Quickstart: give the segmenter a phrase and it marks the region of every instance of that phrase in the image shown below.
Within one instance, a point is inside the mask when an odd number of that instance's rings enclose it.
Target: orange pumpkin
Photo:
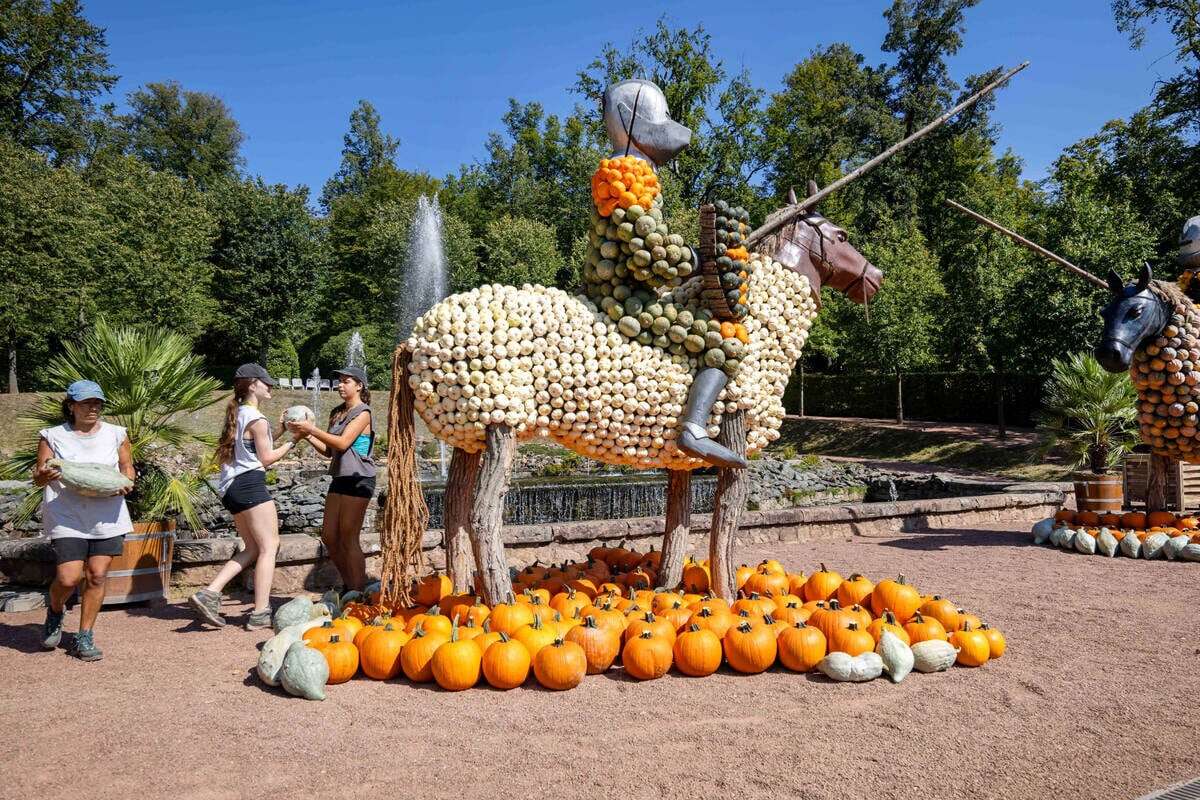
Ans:
[[[621,643],[620,635],[610,629],[601,627],[597,623],[595,616],[589,614],[585,619],[583,624],[572,628],[565,637],[566,641],[574,642],[582,647],[587,664],[586,668],[587,674],[599,674],[609,669],[620,651]]]
[[[639,680],[650,680],[659,678],[669,670],[673,661],[672,641],[656,635],[649,629],[643,629],[640,634],[627,640],[622,652],[622,663],[626,673]]]
[[[864,604],[876,586],[870,580],[858,573],[853,573],[850,577],[843,581],[836,591],[835,596],[842,605],[848,607],[858,604]]]
[[[1154,511],[1147,514],[1147,522],[1150,527],[1176,527],[1176,518],[1175,514],[1165,511]]]
[[[478,645],[471,639],[460,638],[457,617],[452,627],[450,639],[439,646],[433,655],[430,664],[433,676],[438,685],[448,691],[460,691],[473,687],[479,680],[481,667],[482,655]]]
[[[723,640],[723,647],[726,659],[735,671],[751,674],[763,672],[775,662],[778,652],[777,637],[770,628],[747,619],[728,630]]]
[[[672,648],[675,666],[685,675],[699,677],[710,675],[718,669],[722,661],[723,653],[721,641],[713,631],[701,628],[697,625],[692,625],[678,635]]]
[[[830,652],[843,652],[853,657],[873,651],[875,647],[875,641],[868,632],[860,628],[857,622],[850,622],[846,628],[840,628],[835,631],[832,639],[829,643]]]
[[[1094,526],[1100,523],[1099,513],[1089,510],[1078,511],[1075,516],[1075,523],[1082,526]]]
[[[554,690],[564,690],[573,688],[581,682],[586,673],[587,661],[581,646],[573,642],[565,642],[561,639],[557,639],[550,645],[541,649],[533,660],[533,665],[535,676],[539,683],[545,687]]]
[[[1121,515],[1121,526],[1126,529],[1141,530],[1147,528],[1147,515],[1142,512],[1127,512]]]
[[[823,659],[827,652],[827,644],[825,636],[817,629],[802,622],[797,622],[778,636],[778,656],[780,661],[786,668],[798,672],[809,672]]]
[[[363,672],[367,677],[378,680],[388,680],[396,677],[401,670],[401,655],[410,638],[404,630],[396,628],[389,622],[381,629],[370,634],[360,646],[360,662]]]
[[[1075,519],[1075,512],[1069,509],[1064,508],[1055,513],[1054,518],[1055,522],[1062,522],[1068,524],[1068,525],[1073,523]]]
[[[327,684],[331,685],[343,683],[350,680],[357,672],[360,658],[358,651],[351,642],[345,639],[339,634],[335,634],[327,640],[314,642],[310,644],[320,652],[327,662],[329,673]]]
[[[914,645],[922,641],[933,640],[947,640],[948,636],[944,627],[939,620],[931,617],[926,618],[918,611],[911,620],[904,625],[904,630],[908,634],[911,644]]]
[[[522,685],[527,679],[532,660],[527,649],[520,643],[511,639],[504,633],[496,633],[499,639],[488,646],[484,652],[481,662],[481,669],[485,679],[491,686],[504,690],[512,689]]]
[[[823,562],[819,571],[812,574],[805,583],[802,596],[808,601],[827,600],[833,596],[843,581],[842,576],[835,572],[827,570]]]

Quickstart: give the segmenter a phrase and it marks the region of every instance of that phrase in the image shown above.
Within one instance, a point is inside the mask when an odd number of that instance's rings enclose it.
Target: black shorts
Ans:
[[[328,492],[334,494],[371,499],[374,495],[376,484],[376,478],[372,476],[344,476],[342,477],[333,477]]]
[[[51,544],[56,556],[56,565],[76,561],[84,561],[93,556],[118,556],[122,554],[125,534],[101,539],[91,539],[79,537],[64,537],[52,539]]]
[[[265,482],[265,471],[256,469],[236,476],[222,497],[222,505],[232,514],[237,514],[264,503],[273,501]]]

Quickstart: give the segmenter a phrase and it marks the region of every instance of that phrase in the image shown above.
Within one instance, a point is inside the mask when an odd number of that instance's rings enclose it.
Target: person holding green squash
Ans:
[[[40,431],[36,465],[33,475],[34,484],[43,488],[42,519],[56,557],[55,577],[51,585],[42,642],[44,649],[55,650],[61,643],[66,600],[78,589],[81,600],[79,629],[68,652],[84,662],[102,659],[102,651],[95,645],[93,628],[105,596],[106,577],[113,557],[122,554],[125,535],[133,529],[124,496],[130,492],[135,475],[126,428],[101,420],[106,397],[101,387],[93,381],[79,380],[70,385],[62,402],[63,424]],[[63,481],[63,470],[69,462],[78,472],[116,470],[129,480],[128,484],[109,492],[92,492],[77,483],[71,485]]]

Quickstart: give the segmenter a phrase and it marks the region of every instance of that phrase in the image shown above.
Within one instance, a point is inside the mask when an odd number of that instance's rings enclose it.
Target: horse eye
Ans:
[[[1128,317],[1131,319],[1135,319],[1141,316],[1143,312],[1142,306],[1134,306],[1129,310]]]

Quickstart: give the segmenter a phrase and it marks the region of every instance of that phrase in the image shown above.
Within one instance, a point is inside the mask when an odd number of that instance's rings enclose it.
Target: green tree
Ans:
[[[228,364],[248,360],[268,360],[269,347],[309,328],[317,311],[327,262],[323,226],[308,210],[308,190],[304,186],[292,191],[282,185],[269,185],[262,180],[228,180],[217,183],[206,196],[209,209],[219,225],[209,260],[213,269],[212,293],[217,307],[207,326],[204,347],[212,363]]]
[[[563,267],[564,260],[557,250],[554,232],[550,227],[535,220],[509,216],[505,216],[488,223],[482,242],[484,256],[481,272],[483,281],[518,286],[525,283],[545,285],[553,285],[559,270]]]
[[[239,153],[244,136],[225,103],[215,95],[183,89],[175,80],[161,83],[149,83],[128,95],[130,112],[119,119],[128,140],[129,151],[157,171],[169,172],[181,178],[194,180],[202,186],[208,186],[218,179],[233,176],[243,161]]]
[[[93,161],[83,174],[88,190],[81,210],[95,234],[85,241],[88,270],[77,276],[77,287],[83,294],[83,308],[88,318],[101,313],[114,325],[142,324],[176,332],[192,341],[210,324],[217,307],[211,295],[212,264],[208,259],[217,228],[198,189],[172,175],[155,171],[129,155]]]
[[[1140,49],[1144,44],[1147,25],[1163,22],[1168,26],[1175,40],[1174,58],[1181,71],[1177,74],[1157,83],[1154,98],[1156,109],[1164,116],[1189,126],[1195,131],[1200,131],[1200,0],[1113,0],[1112,5],[1118,29],[1128,34],[1133,48]]]
[[[6,289],[0,293],[0,340],[8,365],[7,391],[16,393],[23,378],[31,377],[32,355],[44,356],[53,340],[78,328],[80,320],[80,285],[88,276],[87,243],[96,233],[87,215],[79,215],[80,196],[86,196],[86,188],[73,169],[52,167],[41,154],[0,139],[0,281]]]
[[[380,115],[370,102],[362,99],[350,115],[350,127],[343,139],[342,159],[338,171],[325,184],[321,197],[321,205],[328,211],[336,198],[348,194],[362,194],[367,188],[368,176],[380,166],[395,166],[395,157],[400,144],[399,140],[382,131]]]
[[[887,274],[887,291],[878,292],[867,313],[839,295],[832,303],[835,307],[832,318],[841,333],[840,354],[842,363],[851,368],[896,375],[930,368],[938,363],[937,342],[941,308],[945,300],[935,257],[930,252],[914,220],[894,220],[880,226],[872,240],[862,246],[862,252]],[[898,398],[897,416],[903,418]]]
[[[96,98],[111,90],[118,77],[111,72],[104,31],[84,19],[80,0],[11,0],[0,5],[0,135],[48,154],[56,164],[75,159],[86,145],[86,134]]]

